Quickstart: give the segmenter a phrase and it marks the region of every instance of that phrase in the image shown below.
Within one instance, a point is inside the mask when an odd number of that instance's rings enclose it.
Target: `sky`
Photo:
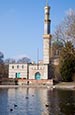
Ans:
[[[39,59],[42,59],[43,57],[43,38],[44,22],[44,7],[46,3],[46,0],[0,0],[0,50],[4,55],[4,59],[11,58],[19,58],[23,56],[27,56],[28,57],[32,60],[37,61],[37,49],[39,49]],[[74,10],[75,10],[75,0],[48,0],[48,4],[49,4],[51,8],[50,12],[51,26],[51,35],[54,31],[56,26],[61,23],[61,22],[64,18],[66,14],[66,10],[67,12],[70,8]]]

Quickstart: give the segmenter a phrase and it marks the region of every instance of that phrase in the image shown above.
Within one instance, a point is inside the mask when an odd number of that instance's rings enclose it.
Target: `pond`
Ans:
[[[50,90],[46,88],[0,88],[0,115],[75,115],[75,91],[63,90]]]

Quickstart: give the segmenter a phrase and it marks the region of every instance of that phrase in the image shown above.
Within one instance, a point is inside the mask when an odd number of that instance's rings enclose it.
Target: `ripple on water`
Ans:
[[[10,89],[0,89],[0,115],[73,115],[75,112],[75,92],[73,91],[67,91],[57,90],[49,91],[51,90],[44,88],[46,89],[42,88],[16,88],[18,89],[12,88],[8,88]],[[71,109],[66,109],[69,107]]]

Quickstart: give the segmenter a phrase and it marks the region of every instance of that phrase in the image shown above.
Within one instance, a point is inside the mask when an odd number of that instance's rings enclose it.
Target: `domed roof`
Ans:
[[[63,42],[61,42],[61,41],[57,39],[58,40],[56,40],[52,43],[52,47],[53,46],[63,47]]]

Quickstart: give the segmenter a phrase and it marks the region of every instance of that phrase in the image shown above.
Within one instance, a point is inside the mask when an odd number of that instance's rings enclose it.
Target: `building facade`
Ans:
[[[40,80],[41,79],[48,79],[48,65],[44,64],[46,65],[42,64],[38,64],[40,65],[34,64],[9,64],[9,78],[19,78],[32,79]]]
[[[50,50],[51,46],[51,41],[50,26],[51,21],[50,18],[50,6],[46,5],[44,8],[44,27],[43,42],[43,59],[42,63],[38,62],[38,64],[33,63],[27,64],[9,64],[9,78],[22,78],[26,79],[30,80],[28,79],[39,80],[48,80],[50,78],[49,75],[49,68],[50,60],[51,48]]]

